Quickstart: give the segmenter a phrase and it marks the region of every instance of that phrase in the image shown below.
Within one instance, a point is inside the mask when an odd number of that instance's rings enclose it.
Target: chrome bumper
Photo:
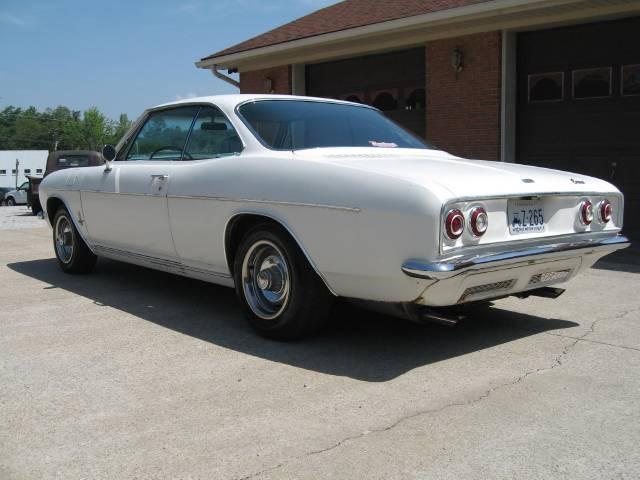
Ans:
[[[630,243],[626,237],[620,235],[604,239],[592,239],[575,242],[567,242],[557,243],[504,252],[475,255],[463,255],[445,260],[431,263],[418,260],[412,260],[405,262],[402,266],[402,272],[411,277],[424,279],[441,280],[472,270],[499,267],[521,262],[527,262],[534,263],[556,257],[566,257],[565,252],[572,252],[578,255],[585,255],[593,253],[597,253],[602,256],[617,250],[628,247]]]

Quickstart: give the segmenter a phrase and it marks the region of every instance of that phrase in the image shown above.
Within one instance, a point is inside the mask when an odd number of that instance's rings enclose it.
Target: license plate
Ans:
[[[531,233],[539,233],[545,231],[545,218],[543,206],[541,200],[510,200],[508,203],[508,214],[509,230],[512,235]]]

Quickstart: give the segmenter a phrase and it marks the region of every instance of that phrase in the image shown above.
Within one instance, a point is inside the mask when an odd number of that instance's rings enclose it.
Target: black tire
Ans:
[[[291,340],[301,338],[317,331],[327,323],[334,297],[313,269],[296,243],[282,228],[267,224],[261,224],[249,230],[241,241],[236,252],[233,268],[236,292],[243,310],[251,326],[262,336],[277,340]],[[287,271],[286,275],[288,288],[286,298],[280,305],[267,315],[261,305],[255,305],[265,300],[264,292],[274,295],[269,289],[260,289],[260,275],[248,273],[253,270],[249,267],[255,255],[259,255],[260,249],[274,252],[274,256],[268,256],[266,260],[283,257],[284,263],[266,270],[273,272]],[[276,272],[274,283],[279,286],[284,283],[280,274]],[[273,279],[271,273],[267,272],[269,279],[265,281],[271,284]],[[270,307],[274,305],[267,300],[264,304]],[[249,278],[255,278],[255,284]]]
[[[6,201],[6,205],[9,206],[15,206],[16,204],[15,199],[14,201],[13,197],[8,197]]]
[[[53,244],[56,257],[61,268],[65,273],[76,274],[80,274],[89,273],[94,267],[98,257],[89,249],[77,230],[69,213],[64,206],[60,206],[55,215],[53,223]]]
[[[31,206],[31,210],[34,216],[37,216],[42,210],[42,208],[39,201],[36,200]]]

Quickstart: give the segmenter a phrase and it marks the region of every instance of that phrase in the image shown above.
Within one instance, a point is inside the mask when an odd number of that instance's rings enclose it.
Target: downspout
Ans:
[[[211,70],[213,75],[218,78],[227,83],[239,89],[240,89],[240,82],[239,82],[228,76],[220,72],[219,69],[218,65],[213,65],[213,67]]]

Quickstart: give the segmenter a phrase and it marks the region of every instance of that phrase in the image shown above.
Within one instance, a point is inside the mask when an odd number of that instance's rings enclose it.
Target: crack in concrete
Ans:
[[[243,477],[238,478],[238,480],[248,480],[252,478],[255,478],[259,476],[274,470],[276,470],[284,466],[284,463],[280,463],[276,465],[265,469]]]
[[[628,350],[640,351],[638,348],[613,344],[596,340],[587,339],[586,337],[596,332],[595,331],[596,325],[605,320],[615,320],[623,318],[632,313],[640,312],[640,307],[628,309],[612,317],[607,317],[595,320],[591,324],[589,330],[577,337],[555,333],[546,332],[547,335],[555,336],[565,338],[570,338],[575,340],[578,342],[586,342],[595,343]]]
[[[571,339],[579,340],[581,342],[585,342],[603,345],[626,350],[636,351],[640,352],[640,348],[633,347],[622,345],[614,344],[606,342],[577,337],[570,336],[566,335],[551,333],[547,333],[547,335],[564,338]]]
[[[405,422],[418,417],[439,413],[452,407],[463,407],[475,404],[484,400],[497,391],[523,382],[530,376],[549,371],[563,365],[563,360],[578,343],[585,340],[587,336],[595,332],[596,325],[605,320],[613,320],[624,317],[629,314],[640,310],[640,308],[626,310],[617,316],[598,319],[591,323],[589,330],[577,337],[570,337],[556,334],[555,336],[574,339],[571,343],[567,344],[555,358],[550,366],[527,371],[513,380],[495,386],[487,390],[482,394],[469,400],[450,403],[437,408],[423,410],[401,417],[385,427],[365,431],[355,435],[349,436],[325,448],[308,452],[304,454],[291,458],[286,462],[282,462],[275,466],[260,471],[241,478],[238,480],[247,480],[281,468],[294,461],[300,460],[308,457],[328,452],[338,448],[347,443],[355,441],[368,435],[387,432]]]

